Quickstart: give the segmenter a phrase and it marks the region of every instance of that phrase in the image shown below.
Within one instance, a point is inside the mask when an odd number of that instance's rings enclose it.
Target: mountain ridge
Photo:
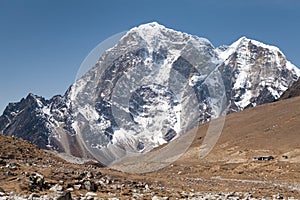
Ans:
[[[151,199],[154,195],[175,198],[192,198],[197,199],[202,198],[213,199],[211,198],[228,199],[228,196],[243,199],[249,199],[249,193],[252,199],[274,198],[300,199],[299,186],[300,151],[299,138],[299,118],[300,112],[296,107],[300,106],[300,98],[296,97],[283,101],[262,105],[239,112],[227,115],[225,125],[221,137],[212,152],[205,159],[199,159],[199,148],[210,124],[206,123],[199,127],[197,134],[192,143],[183,156],[165,168],[147,173],[139,174],[124,173],[113,169],[95,167],[94,163],[72,164],[38,148],[30,143],[16,138],[0,135],[0,165],[2,170],[0,176],[1,198],[7,198],[30,199],[34,195],[36,199],[48,199],[62,195],[62,192],[52,190],[60,186],[62,191],[70,191],[73,198],[92,195],[93,198],[122,198],[127,199],[132,197],[136,198],[136,191],[144,195],[139,199]],[[252,158],[259,155],[273,156],[274,160],[257,161]],[[139,163],[132,163],[135,168],[139,167],[143,160],[139,159]],[[88,181],[97,187],[89,187]],[[146,162],[146,166],[151,165],[151,163]]]
[[[225,113],[237,112],[258,105],[275,101],[288,88],[299,78],[300,70],[290,63],[278,48],[263,44],[243,37],[226,49],[217,49],[206,39],[169,29],[156,23],[151,23],[131,29],[114,47],[107,50],[99,59],[95,66],[73,84],[63,96],[58,95],[49,100],[31,94],[19,103],[10,104],[0,118],[0,131],[7,135],[14,135],[33,142],[40,147],[57,150],[81,157],[98,157],[98,160],[108,164],[118,158],[132,154],[149,151],[154,147],[164,144],[178,137],[199,124],[220,116]]]

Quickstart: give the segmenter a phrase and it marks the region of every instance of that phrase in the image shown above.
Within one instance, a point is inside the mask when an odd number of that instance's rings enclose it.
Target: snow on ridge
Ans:
[[[246,36],[243,36],[236,41],[237,42],[232,43],[232,45],[230,45],[230,47],[237,48],[241,45],[245,43],[246,43],[250,42],[256,46],[271,50],[272,51],[279,52],[283,55],[284,55],[280,50],[279,48],[273,45],[269,45],[261,42],[254,39],[247,38]]]
[[[271,51],[275,52],[279,52],[280,53],[284,56],[284,55],[280,50],[278,47],[272,45],[268,45],[253,39],[250,39],[244,36],[243,36],[236,41],[231,44],[228,48],[228,49],[222,52],[221,50],[218,50],[219,54],[219,57],[224,61],[226,61],[229,57],[231,55],[235,52],[243,45],[249,46],[246,44],[250,42],[256,46],[271,50]]]
[[[160,39],[160,40],[164,40],[168,39],[165,33],[168,33],[168,35],[175,36],[178,40],[179,43],[186,43],[186,39],[187,39],[193,42],[201,43],[205,45],[208,45],[213,46],[211,42],[208,39],[200,37],[194,35],[179,31],[168,28],[156,22],[152,22],[144,24],[143,24],[139,26],[135,27],[128,31],[126,35],[124,37],[129,34],[134,32],[138,33],[140,37],[141,37],[147,42],[150,47],[155,45],[156,44],[155,40]],[[172,41],[173,44],[177,43],[177,41]],[[154,49],[149,49],[152,50]]]
[[[155,21],[151,22],[144,24],[141,25],[132,29],[132,30],[137,29],[143,29],[147,30],[154,29],[166,29],[166,27],[162,25]]]
[[[217,50],[217,51],[219,55],[219,57],[223,62],[227,60],[230,56],[231,55],[235,52],[237,51],[237,49],[244,40],[248,38],[244,37],[239,38],[238,40],[234,42],[229,46],[228,47],[225,51]]]
[[[75,101],[77,97],[78,94],[82,91],[85,86],[85,83],[83,79],[81,79],[83,78],[79,79],[71,86],[69,94],[70,98],[71,101]]]
[[[278,64],[279,66],[280,60],[278,53],[286,60],[286,64],[285,66],[288,70],[293,71],[295,72],[298,77],[300,77],[300,69],[294,65],[288,60],[286,58],[283,52],[277,47],[273,45],[265,44],[256,40],[249,39],[245,37],[241,37],[248,42],[250,41],[253,44],[259,47],[261,47],[267,49],[268,49],[274,53],[276,61]]]
[[[260,47],[267,49],[268,49],[275,52],[279,52],[283,55],[284,55],[279,48],[273,45],[269,45],[258,41],[256,40],[250,39],[246,39],[249,41],[253,44]]]
[[[286,68],[291,71],[293,71],[294,69],[294,71],[299,78],[300,76],[300,69],[293,64],[289,61],[287,60],[286,64]]]

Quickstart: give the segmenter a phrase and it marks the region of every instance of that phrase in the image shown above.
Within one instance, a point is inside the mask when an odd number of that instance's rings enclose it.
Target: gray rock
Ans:
[[[80,190],[82,186],[79,184],[77,185],[75,185],[73,186],[75,190]]]
[[[27,198],[30,200],[33,200],[39,198],[40,196],[40,195],[36,193],[34,193],[30,194],[31,195]]]
[[[97,194],[93,192],[87,192],[85,195],[86,197],[89,196],[93,197],[97,196]]]
[[[71,188],[67,188],[66,190],[72,192],[74,191],[74,188],[70,187]]]
[[[85,198],[88,200],[92,200],[97,199],[97,194],[92,192],[88,192],[85,194]]]
[[[118,188],[117,185],[111,185],[110,187],[115,190],[119,189]]]
[[[0,165],[4,165],[2,166],[6,165],[6,161],[0,158]]]
[[[46,188],[44,176],[38,173],[33,173],[29,175],[28,176],[30,183],[30,185],[29,186],[31,190],[42,190],[45,186]]]
[[[183,198],[187,198],[188,197],[188,193],[187,193],[184,191],[181,192],[181,197]]]
[[[101,180],[99,180],[98,183],[98,185],[105,186],[106,184]]]
[[[139,199],[143,199],[144,198],[144,194],[134,193],[132,193],[132,198]]]
[[[4,174],[7,176],[16,176],[17,174],[13,172],[9,171]]]
[[[84,188],[89,191],[95,191],[96,190],[95,183],[93,181],[89,180],[88,180],[84,182]]]
[[[164,197],[154,196],[153,195],[152,200],[168,200],[170,198],[168,197]]]
[[[145,191],[147,192],[151,192],[151,190],[148,184],[146,184],[145,187]]]
[[[63,191],[63,186],[59,184],[57,184],[55,185],[48,190],[52,191],[57,192]]]
[[[72,200],[71,193],[69,191],[65,191],[67,192],[64,192],[57,197],[56,200]]]
[[[276,196],[275,194],[275,199],[284,199],[283,195],[279,194],[277,194]]]
[[[12,170],[14,170],[18,169],[18,165],[14,163],[9,163],[5,166],[8,168]]]
[[[92,172],[90,171],[88,171],[86,175],[86,177],[90,179],[93,178],[94,178],[94,176]]]

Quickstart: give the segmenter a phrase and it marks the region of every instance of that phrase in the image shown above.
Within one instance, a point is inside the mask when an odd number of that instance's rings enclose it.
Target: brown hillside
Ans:
[[[52,193],[48,189],[58,183],[62,185],[65,190],[79,184],[83,189],[71,191],[73,197],[89,191],[84,185],[86,180],[91,181],[95,184],[94,190],[98,197],[117,197],[121,199],[129,199],[137,193],[145,195],[139,199],[151,199],[154,195],[161,196],[167,196],[171,199],[180,198],[185,199],[190,195],[196,195],[198,191],[202,193],[235,192],[236,196],[243,197],[250,192],[252,197],[271,197],[279,193],[286,197],[300,198],[300,97],[296,97],[287,100],[260,106],[226,116],[226,121],[219,140],[210,153],[203,159],[199,159],[199,151],[208,128],[209,123],[200,126],[194,139],[185,154],[171,164],[160,170],[142,174],[126,173],[106,168],[98,168],[91,164],[79,165],[68,163],[50,153],[45,152],[28,143],[18,139],[0,135],[0,187],[7,192],[11,191],[25,194],[36,193]],[[112,168],[135,172],[135,169],[146,168],[162,163],[176,155],[176,148],[182,148],[190,136],[187,134],[170,143],[171,147],[177,147],[166,153],[171,157],[164,157],[159,150],[170,145],[157,149],[150,153],[159,152],[153,155],[162,157],[158,164],[151,161],[151,154],[147,154],[143,157],[127,159],[110,167]],[[33,184],[32,177],[36,176],[35,173],[42,174],[44,181],[42,185]],[[262,161],[252,160],[256,156],[271,156],[275,159],[268,161]],[[93,177],[89,176],[92,171]]]
[[[284,92],[284,93],[280,98],[280,100],[282,100],[294,97],[300,96],[300,79],[292,85],[289,89]]]
[[[300,112],[300,97],[260,106],[226,116],[226,121],[221,135],[217,143],[211,152],[203,159],[199,159],[199,151],[209,124],[205,124],[198,129],[195,139],[186,153],[171,165],[157,172],[149,173],[154,177],[161,177],[162,182],[165,178],[174,188],[185,185],[196,190],[200,188],[207,191],[222,191],[226,190],[233,191],[250,191],[259,196],[274,193],[284,193],[288,196],[297,194],[298,199],[300,196]],[[148,162],[151,157],[146,155],[145,158],[131,159],[118,164],[113,167],[119,169],[134,170],[149,165],[154,165]],[[272,156],[275,160],[267,161],[257,161],[253,159],[256,156]],[[169,156],[174,156],[171,152]]]

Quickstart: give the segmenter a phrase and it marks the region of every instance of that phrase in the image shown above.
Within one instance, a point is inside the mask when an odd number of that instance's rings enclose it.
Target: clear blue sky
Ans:
[[[30,92],[49,98],[56,94],[63,94],[75,79],[77,71],[81,63],[90,51],[99,43],[112,35],[146,22],[156,21],[171,28],[207,38],[216,46],[224,44],[230,44],[241,36],[247,37],[278,46],[285,54],[289,60],[297,66],[300,66],[300,25],[300,0],[294,0],[154,0],[26,0],[0,0],[0,90],[1,94],[0,101],[0,115],[8,103],[18,101]]]

